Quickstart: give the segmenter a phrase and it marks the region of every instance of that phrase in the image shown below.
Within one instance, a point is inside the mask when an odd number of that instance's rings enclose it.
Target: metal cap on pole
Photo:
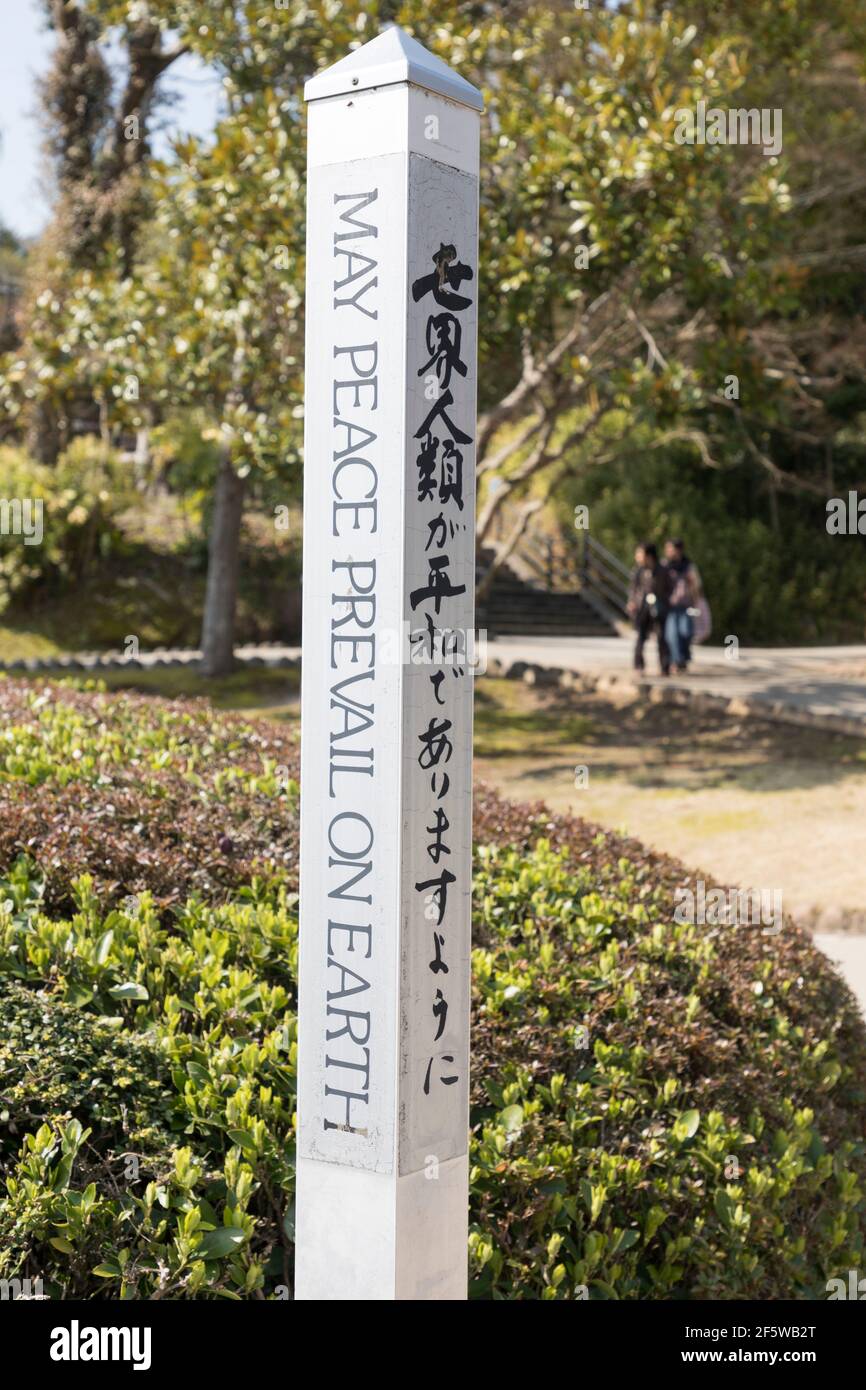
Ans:
[[[401,83],[408,83],[462,104],[479,112],[483,110],[483,95],[470,83],[398,26],[392,24],[378,36],[306,82],[304,92],[306,101]]]

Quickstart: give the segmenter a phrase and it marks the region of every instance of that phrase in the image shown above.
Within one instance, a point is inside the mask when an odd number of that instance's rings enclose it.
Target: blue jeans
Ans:
[[[691,617],[684,607],[669,610],[666,621],[665,632],[666,642],[669,649],[671,664],[681,667],[687,666],[691,658],[691,641],[693,633],[693,623]]]

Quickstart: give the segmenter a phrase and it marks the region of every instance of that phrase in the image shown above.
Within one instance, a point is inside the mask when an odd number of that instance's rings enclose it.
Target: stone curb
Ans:
[[[767,700],[757,696],[734,697],[702,690],[660,685],[651,681],[613,674],[596,674],[542,667],[523,661],[506,662],[494,657],[488,662],[487,675],[518,680],[534,687],[557,687],[564,690],[620,696],[626,699],[644,698],[651,703],[710,710],[720,710],[730,715],[789,724],[866,739],[866,722],[842,715],[819,714],[805,709],[798,709],[778,700]]]
[[[78,653],[68,656],[0,662],[0,673],[11,675],[86,673],[105,671],[140,670],[189,667],[197,670],[201,664],[201,654],[196,651],[176,651],[165,649],[156,649],[137,658],[115,653]],[[243,651],[235,653],[235,661],[238,666],[290,669],[300,667],[300,656],[283,653],[247,655]]]
[[[556,688],[582,693],[598,693],[630,699],[643,698],[651,703],[710,710],[721,710],[733,716],[761,719],[866,739],[866,722],[840,715],[823,715],[757,696],[733,697],[703,690],[661,686],[653,682],[614,674],[595,674],[539,665],[520,660],[507,663],[494,656],[488,663],[487,674],[495,678],[519,680],[534,688]],[[191,667],[197,669],[201,662],[200,652],[187,650],[157,649],[138,658],[108,653],[79,653],[61,657],[0,662],[0,673],[15,675],[82,673]],[[252,654],[239,650],[234,657],[239,666],[275,669],[299,669],[301,664],[300,656],[277,651],[272,654],[260,651]]]

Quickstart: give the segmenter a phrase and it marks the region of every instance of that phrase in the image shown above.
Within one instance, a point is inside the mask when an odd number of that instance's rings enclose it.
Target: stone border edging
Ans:
[[[520,660],[508,663],[494,656],[488,663],[487,674],[508,679],[519,679],[530,686],[635,697],[644,697],[651,703],[720,711],[736,716],[754,718],[818,729],[866,739],[866,722],[840,715],[824,715],[797,708],[777,700],[770,701],[757,696],[730,696],[699,689],[660,685],[654,681],[605,673],[583,673],[555,667],[546,667]]]
[[[866,722],[840,715],[822,715],[758,696],[730,696],[699,689],[660,685],[654,681],[607,673],[584,673],[556,667],[547,667],[521,660],[507,662],[492,656],[485,673],[495,677],[522,681],[529,686],[644,698],[653,703],[720,711],[736,716],[763,719],[866,739]],[[201,656],[199,651],[159,648],[136,657],[115,653],[77,653],[66,656],[0,662],[0,673],[12,675],[55,674],[174,668],[200,668]],[[277,647],[271,654],[262,646],[251,651],[240,648],[234,656],[239,666],[297,670],[302,662],[299,654]]]
[[[155,649],[136,657],[113,653],[78,653],[57,657],[24,659],[11,662],[0,662],[0,674],[16,675],[80,673],[96,673],[100,671],[139,670],[174,668],[198,669],[201,665],[201,655],[199,651],[164,649]],[[300,656],[279,650],[270,655],[258,649],[255,654],[236,652],[235,661],[240,666],[292,669],[300,667]]]

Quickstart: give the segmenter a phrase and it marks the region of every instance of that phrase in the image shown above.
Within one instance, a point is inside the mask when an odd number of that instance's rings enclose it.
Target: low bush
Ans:
[[[0,1277],[40,1277],[53,1297],[289,1297],[293,1232],[297,916],[294,873],[295,795],[272,770],[295,765],[291,735],[194,706],[8,682],[2,700],[15,733],[0,760],[0,821],[33,831],[0,840],[0,1008],[5,1026],[0,1055]],[[866,1036],[855,1002],[827,961],[790,921],[776,938],[747,927],[705,928],[674,923],[671,891],[689,878],[676,862],[544,808],[512,805],[481,788],[476,799],[470,1270],[472,1293],[481,1298],[764,1298],[824,1296],[827,1279],[863,1264],[866,1221],[864,1129]],[[194,875],[197,852],[182,829],[172,844],[163,807],[179,808],[194,801],[195,820],[238,838],[241,853],[224,852],[225,872]],[[89,841],[77,863],[108,863],[106,872],[74,874],[52,859],[80,838],[37,833],[40,804],[53,816],[73,792],[86,799]],[[134,814],[148,828],[135,861],[132,831],[117,824]],[[257,827],[244,843],[234,801],[239,799]]]
[[[73,881],[89,873],[104,900],[149,890],[163,911],[195,890],[212,900],[250,881],[255,873],[281,870],[290,886],[296,885],[298,841],[297,804],[298,747],[292,734],[264,721],[251,724],[219,714],[201,700],[165,702],[131,694],[109,696],[89,682],[28,684],[0,679],[0,865],[10,863],[22,852],[34,857],[47,869],[46,905],[61,912],[71,906]]]

